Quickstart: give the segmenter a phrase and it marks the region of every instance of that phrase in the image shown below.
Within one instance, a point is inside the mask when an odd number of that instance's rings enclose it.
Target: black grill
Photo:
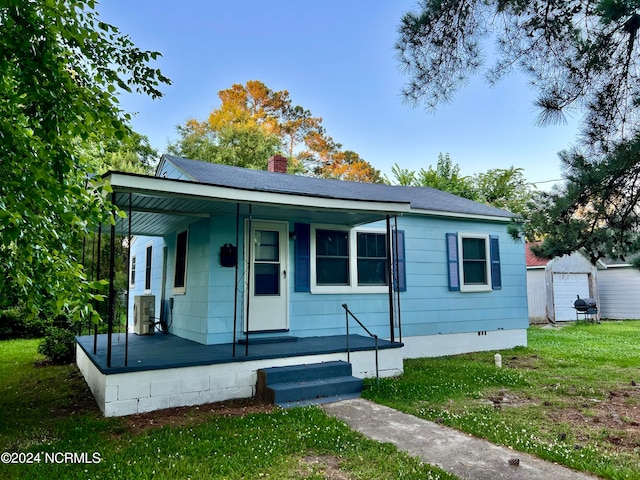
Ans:
[[[577,299],[574,303],[574,307],[577,312],[581,313],[596,314],[597,312],[597,304],[595,300],[591,298],[581,298],[577,295]]]
[[[576,321],[578,321],[580,316],[582,315],[585,321],[589,321],[592,322],[596,321],[599,323],[597,316],[598,311],[597,307],[597,303],[595,299],[589,298],[581,298],[577,294],[577,299],[574,303],[574,307],[576,311]]]

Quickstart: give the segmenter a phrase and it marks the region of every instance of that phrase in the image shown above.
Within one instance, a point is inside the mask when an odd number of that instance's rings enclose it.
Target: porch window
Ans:
[[[386,234],[367,232],[357,232],[357,269],[358,285],[388,285],[387,246]]]
[[[145,290],[151,290],[151,284],[152,262],[152,249],[153,249],[152,245],[148,245],[146,249],[145,277]]]
[[[130,282],[130,287],[135,287],[135,283],[136,277],[135,279],[136,267],[136,256],[133,256],[131,260]]]
[[[315,233],[316,257],[316,285],[332,285],[345,286],[350,285],[349,262],[349,232],[344,230],[332,230],[316,229]]]
[[[186,284],[186,273],[187,251],[187,231],[184,231],[177,234],[176,239],[176,252],[173,289],[174,293],[184,293]]]
[[[389,277],[387,256],[389,247],[386,233],[379,229],[355,229],[349,230],[336,226],[317,226],[311,225],[311,235],[310,256],[311,284],[310,289],[312,293],[387,293]]]

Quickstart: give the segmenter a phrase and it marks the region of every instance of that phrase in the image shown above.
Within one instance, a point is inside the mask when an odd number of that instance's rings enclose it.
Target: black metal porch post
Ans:
[[[236,354],[236,343],[237,321],[238,292],[239,261],[237,255],[236,258],[235,272],[234,299],[234,308],[233,331],[232,357],[235,358]],[[239,238],[239,221],[240,205],[241,204],[237,203],[236,208],[236,239],[235,237],[236,252],[239,252],[239,246],[238,242]]]
[[[96,276],[95,280],[100,280],[101,253],[101,246],[102,228],[102,224],[100,224],[98,230],[97,254]],[[98,327],[97,322],[94,326],[94,346],[93,350],[94,356],[97,352],[97,345]]]
[[[86,241],[86,234],[83,239],[82,254],[82,263],[83,269],[86,272]],[[78,323],[78,335],[81,336],[82,332],[83,320],[81,316],[80,319]]]
[[[387,247],[386,251],[387,255],[387,270],[389,301],[390,340],[392,343],[395,341],[394,316],[393,281],[393,271],[391,249],[391,231],[390,216],[387,214],[386,219]]]
[[[128,331],[129,317],[130,297],[130,293],[129,289],[131,284],[131,268],[130,264],[131,260],[131,247],[132,237],[131,233],[132,227],[132,194],[130,191],[129,195],[128,216],[128,241],[127,264],[128,275],[127,276],[128,281],[125,307],[126,311],[125,318],[125,350],[124,365],[128,367]]]
[[[107,367],[111,368],[112,338],[115,304],[115,291],[114,287],[115,273],[115,243],[116,229],[115,220],[111,225],[110,254],[109,279],[108,315],[107,335]],[[116,193],[112,192],[112,202],[114,206],[116,202]],[[112,214],[115,215],[115,206],[112,210]]]
[[[247,267],[247,284],[246,327],[245,338],[246,342],[245,347],[245,356],[248,356],[249,346],[249,325],[250,309],[251,287],[252,284],[251,279],[252,243],[253,245],[252,230],[252,205],[249,204],[248,238]]]

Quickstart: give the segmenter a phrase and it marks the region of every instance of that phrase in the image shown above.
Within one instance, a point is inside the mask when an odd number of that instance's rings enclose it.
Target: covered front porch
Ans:
[[[378,339],[378,356],[376,360],[375,339],[359,335],[295,338],[282,338],[278,341],[265,341],[260,343],[205,345],[169,334],[139,335],[112,334],[111,345],[111,366],[107,367],[108,335],[77,337],[77,363],[105,416],[120,416],[180,406],[195,405],[237,398],[247,398],[256,395],[257,370],[271,367],[319,363],[339,360],[350,361],[353,367],[353,375],[360,378],[374,377],[378,366],[379,376],[386,377],[402,373],[402,343]]]

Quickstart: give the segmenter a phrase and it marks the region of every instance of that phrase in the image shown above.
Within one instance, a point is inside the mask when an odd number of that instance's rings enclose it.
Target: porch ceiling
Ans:
[[[177,180],[112,172],[104,177],[110,182],[116,197],[116,205],[127,213],[131,198],[131,233],[135,235],[163,236],[176,231],[184,223],[193,219],[226,215],[235,216],[238,203],[240,206],[240,216],[248,216],[250,204],[253,218],[278,220],[303,219],[312,223],[327,223],[352,226],[369,223],[383,218],[387,215],[399,215],[409,211],[409,204],[398,202],[375,202],[288,194],[231,188]]]

